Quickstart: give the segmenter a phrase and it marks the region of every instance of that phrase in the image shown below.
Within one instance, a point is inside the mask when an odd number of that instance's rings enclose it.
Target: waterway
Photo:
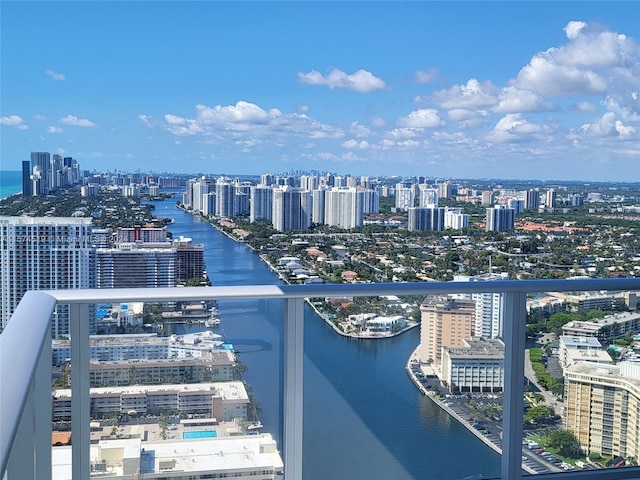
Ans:
[[[419,342],[419,328],[396,337],[382,340],[349,339],[338,335],[306,305],[305,310],[304,415],[303,480],[416,479],[455,480],[499,477],[500,457],[416,389],[405,372],[406,361]],[[245,301],[221,301],[219,305],[223,325],[217,330],[239,351],[239,358],[249,368],[244,378],[252,388],[262,410],[260,417],[266,431],[274,434],[280,444],[282,437],[281,417],[282,393],[282,340],[283,306],[280,300],[249,300]],[[176,198],[155,202],[157,215],[173,218],[176,222],[168,227],[174,237],[182,235],[205,245],[206,269],[214,285],[247,285],[276,284],[280,281],[251,249],[226,237],[206,222],[176,208]]]

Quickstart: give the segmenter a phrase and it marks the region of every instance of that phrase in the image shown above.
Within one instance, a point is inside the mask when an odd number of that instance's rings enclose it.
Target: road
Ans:
[[[546,405],[552,408],[556,414],[562,416],[564,407],[564,403],[558,400],[555,395],[541,387],[538,382],[534,371],[532,367],[529,355],[530,350],[528,348],[525,352],[525,376],[529,381],[537,390],[537,392],[543,395],[545,400]]]

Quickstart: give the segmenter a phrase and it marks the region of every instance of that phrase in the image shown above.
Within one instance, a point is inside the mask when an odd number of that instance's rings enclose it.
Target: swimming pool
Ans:
[[[207,430],[203,431],[197,431],[183,432],[183,439],[190,439],[209,438],[213,438],[217,437],[217,432],[214,430]]]

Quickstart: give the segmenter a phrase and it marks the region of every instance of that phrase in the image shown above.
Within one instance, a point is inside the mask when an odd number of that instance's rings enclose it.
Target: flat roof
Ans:
[[[188,393],[206,392],[217,393],[226,399],[248,400],[248,396],[242,381],[227,381],[225,382],[213,382],[203,383],[181,384],[143,385],[138,385],[115,387],[100,387],[90,388],[90,395],[102,396],[103,395],[139,395],[147,393],[175,393],[179,392]],[[56,389],[54,392],[55,397],[71,397],[72,393],[72,389]]]

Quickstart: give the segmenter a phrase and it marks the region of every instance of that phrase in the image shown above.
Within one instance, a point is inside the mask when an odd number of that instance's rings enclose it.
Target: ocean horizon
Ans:
[[[22,175],[21,171],[4,170],[0,170],[0,199],[3,199],[7,197],[22,192]]]

